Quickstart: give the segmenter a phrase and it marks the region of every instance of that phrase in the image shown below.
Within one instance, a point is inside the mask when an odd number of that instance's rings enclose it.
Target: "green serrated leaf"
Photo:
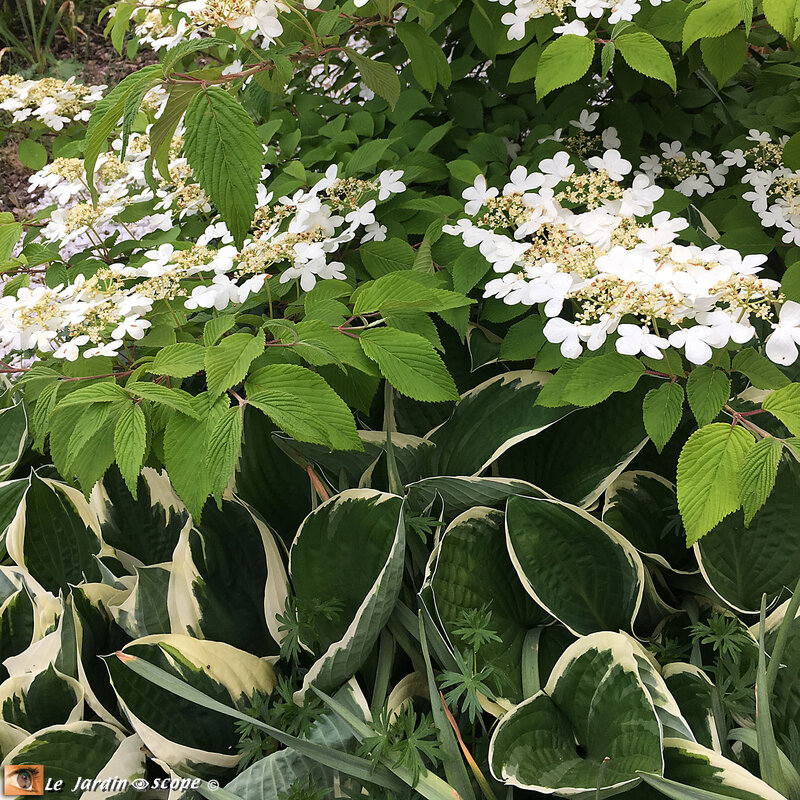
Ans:
[[[789,430],[795,436],[800,436],[800,383],[792,383],[773,392],[767,396],[762,404],[762,408],[777,417]]]
[[[222,496],[235,469],[241,444],[243,425],[243,406],[236,406],[227,409],[220,415],[213,426],[209,428],[208,441],[205,460],[210,482],[211,492],[217,500],[217,504],[221,507]]]
[[[765,437],[757,442],[747,453],[739,472],[739,492],[744,514],[745,527],[749,525],[758,510],[764,505],[774,486],[779,462],[782,450],[782,444],[773,437]]]
[[[138,479],[147,447],[147,433],[145,416],[139,404],[130,403],[121,414],[117,421],[114,432],[114,449],[115,459],[124,480],[133,497],[137,498]]]
[[[148,368],[151,373],[159,375],[167,375],[178,378],[184,378],[195,374],[204,368],[204,362],[206,350],[203,346],[188,342],[180,342],[163,348],[157,353],[152,363]]]
[[[687,394],[690,407],[698,423],[701,427],[713,421],[718,415],[729,398],[731,386],[730,379],[726,373],[708,366],[701,366],[696,368],[691,372],[687,381]]]
[[[535,78],[535,87],[537,99],[541,99],[554,90],[579,80],[590,68],[594,52],[594,42],[588,38],[570,34],[566,34],[551,42],[542,53],[538,63]]]
[[[645,429],[659,452],[661,451],[672,436],[681,420],[683,412],[684,392],[683,387],[677,382],[666,382],[659,387],[648,392],[643,401],[643,418]]]
[[[631,68],[649,77],[663,81],[675,91],[676,87],[676,78],[674,68],[669,54],[662,44],[652,35],[642,31],[638,31],[630,33],[625,33],[616,38],[615,43],[626,62]]]
[[[205,366],[207,383],[210,395],[216,397],[243,380],[252,361],[264,352],[265,340],[264,330],[260,330],[257,334],[237,333],[228,336],[215,346],[207,348],[205,354]]]

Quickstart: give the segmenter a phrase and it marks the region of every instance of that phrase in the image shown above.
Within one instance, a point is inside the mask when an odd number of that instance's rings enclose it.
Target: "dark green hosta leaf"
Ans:
[[[68,591],[69,584],[78,584],[85,580],[99,580],[100,574],[95,556],[101,549],[100,527],[96,517],[78,490],[59,482],[41,478],[33,471],[29,479],[29,487],[6,536],[6,546],[13,561],[28,571],[46,589],[55,593]]]
[[[513,497],[508,501],[506,519],[508,548],[517,573],[525,588],[538,603],[575,633],[582,635],[601,630],[630,630],[641,602],[645,567],[633,546],[618,533],[580,509],[549,499]]]
[[[494,668],[488,683],[496,695],[517,703],[523,698],[520,668],[523,643],[528,630],[544,621],[548,617],[512,577],[514,569],[506,548],[503,511],[477,506],[461,514],[448,526],[428,565],[426,585],[432,594],[431,613],[439,619],[452,644],[462,650],[469,648],[454,631],[464,625],[460,620],[462,612],[487,606],[492,615],[488,627],[499,635],[501,641],[490,641],[481,646],[479,654],[480,663]]]
[[[712,699],[714,686],[704,670],[689,663],[672,663],[664,666],[662,674],[669,690],[677,702],[684,716],[690,725],[695,738],[700,744],[720,752],[721,746],[713,712]]]
[[[202,640],[179,634],[160,634],[136,640],[122,647],[122,656],[110,655],[104,659],[115,691],[132,727],[155,757],[165,761],[176,770],[213,778],[236,765],[240,758],[235,753],[235,745],[239,738],[234,722],[231,718],[181,698],[143,678],[126,666],[125,655],[136,656],[165,670],[220,702],[236,709],[256,691],[269,695],[274,684],[274,673],[271,665],[258,657],[224,643]]]
[[[45,670],[8,679],[0,685],[0,711],[4,722],[15,724],[31,733],[50,726],[63,724],[82,717],[84,691],[75,679],[58,673],[50,664]]]
[[[521,370],[491,378],[463,395],[456,405],[449,419],[430,433],[427,438],[436,445],[429,458],[429,475],[477,475],[516,443],[535,436],[571,412],[569,408],[556,409],[535,405],[539,393],[549,378],[548,374]]]
[[[13,470],[23,453],[27,442],[28,426],[27,414],[24,406],[21,402],[0,410],[0,481],[4,480]]]
[[[210,504],[199,524],[184,527],[173,555],[168,597],[171,631],[190,634],[195,637],[225,642],[260,656],[277,654],[280,635],[275,617],[284,611],[287,583],[280,553],[269,528],[240,502],[224,501],[221,510]]]
[[[256,188],[260,177],[262,161],[262,146],[252,120],[241,104],[231,95],[219,87],[211,86],[192,98],[187,108],[185,120],[186,129],[184,149],[188,161],[198,182],[221,213],[235,239],[240,245],[251,224],[255,208]]]
[[[696,551],[704,577],[715,591],[727,602],[739,610],[756,613],[760,606],[761,594],[766,592],[769,603],[781,596],[785,588],[794,586],[800,573],[800,530],[796,523],[800,510],[800,463],[788,455],[781,458],[774,489],[764,505],[754,516],[749,527],[745,527],[743,512],[739,510],[724,519],[697,543]]]
[[[639,784],[638,770],[660,774],[662,770],[661,728],[650,696],[640,674],[642,651],[632,638],[620,633],[602,632],[582,638],[568,648],[556,664],[544,689],[522,703],[502,718],[495,730],[490,743],[489,760],[493,775],[505,783],[550,794],[586,798],[606,798]]]
[[[116,623],[132,638],[141,638],[149,635],[171,633],[171,628],[167,603],[169,582],[171,572],[168,566],[156,565],[135,567],[135,582],[129,596],[118,604],[109,603],[109,609]]]
[[[317,641],[306,642],[319,657],[304,679],[304,689],[313,684],[323,689],[340,684],[354,674],[363,663],[392,612],[399,593],[403,572],[405,533],[401,497],[372,490],[347,490],[327,501],[305,519],[292,546],[289,570],[306,636],[313,636]]]
[[[83,792],[79,789],[75,794],[72,790],[79,778],[93,780],[113,758],[118,769],[117,778],[128,780],[145,775],[145,756],[141,751],[142,741],[136,736],[126,737],[117,727],[101,722],[77,721],[62,725],[56,725],[39,731],[23,741],[9,754],[4,763],[8,764],[41,765],[45,780],[64,782],[62,791],[47,791],[47,796],[56,800],[66,800],[80,797]],[[116,796],[122,800],[132,800],[138,793],[131,787]]]
[[[588,409],[576,410],[538,435],[511,448],[499,461],[500,475],[526,480],[561,500],[585,507],[595,502],[612,482],[626,467],[648,441],[642,420],[642,399],[648,387],[642,380],[633,392],[615,395],[599,405]]]
[[[679,517],[674,485],[665,479],[652,473],[639,471],[623,472],[607,489],[602,520],[622,535],[641,553],[667,569],[683,572],[696,571],[697,567],[695,559],[691,551],[687,549]]]

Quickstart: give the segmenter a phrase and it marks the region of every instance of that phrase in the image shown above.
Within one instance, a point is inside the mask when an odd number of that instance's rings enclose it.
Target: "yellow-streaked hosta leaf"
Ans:
[[[145,417],[140,405],[129,403],[116,422],[114,437],[114,448],[116,461],[125,482],[134,499],[137,497],[138,479],[147,448],[147,427]]]
[[[689,405],[700,427],[712,422],[718,415],[730,396],[731,383],[729,378],[725,372],[704,365],[695,368],[689,375],[686,388]]]
[[[234,721],[228,716],[183,699],[143,678],[127,666],[125,655],[136,656],[163,669],[232,708],[256,691],[268,695],[274,686],[275,677],[272,665],[254,655],[224,643],[199,639],[179,634],[159,634],[138,639],[123,646],[120,657],[113,655],[105,657],[113,688],[131,726],[154,756],[179,771],[188,769],[212,776],[221,768],[233,768],[240,759],[235,746],[240,739]]]
[[[291,547],[289,572],[299,608],[302,639],[319,657],[303,680],[303,691],[313,684],[323,689],[339,685],[353,675],[363,664],[395,606],[402,580],[405,545],[405,528],[401,497],[369,489],[352,489],[344,491],[322,504],[304,520]]]
[[[574,82],[583,77],[591,65],[594,53],[594,41],[590,38],[569,34],[565,34],[554,40],[544,49],[538,62],[535,77],[535,88],[537,99],[540,100],[554,90]]]
[[[583,637],[566,649],[554,667],[544,689],[518,705],[500,720],[492,735],[489,750],[489,764],[494,777],[508,785],[564,797],[606,798],[634,787],[640,782],[638,770],[660,774],[662,770],[662,732],[654,703],[641,671],[645,658],[643,649],[627,634],[605,631]],[[671,700],[663,682],[653,670],[646,678],[656,680],[660,695]]]
[[[670,55],[661,43],[652,35],[643,31],[637,31],[629,33],[623,33],[614,40],[615,45],[622,55],[627,64],[633,69],[649,77],[664,81],[674,92],[676,88],[676,76]]]
[[[755,514],[765,503],[774,486],[782,449],[781,443],[773,437],[765,437],[757,442],[748,452],[739,472],[739,492],[744,514],[745,527],[749,526]]]
[[[683,412],[684,390],[678,382],[665,382],[660,387],[650,390],[644,398],[643,407],[643,419],[645,430],[660,453],[666,444],[672,436],[681,420]]]
[[[264,351],[265,334],[262,329],[255,335],[242,332],[230,335],[217,344],[205,350],[205,370],[209,393],[213,399],[228,389],[244,380],[251,363]]]
[[[508,551],[517,574],[527,592],[544,608],[578,636],[601,630],[630,630],[641,603],[644,580],[644,568],[640,557],[633,546],[618,533],[583,510],[549,498],[510,497],[506,512],[506,534]],[[614,592],[608,592],[606,587],[614,585]]]
[[[713,423],[697,430],[684,445],[679,458],[677,470],[677,493],[679,509],[682,517],[689,545],[696,542],[729,514],[737,510],[741,504],[739,493],[738,476],[747,452],[754,444],[754,437],[742,427],[723,423]]]
[[[389,328],[378,328],[364,331],[359,337],[364,352],[369,358],[377,363],[383,375],[399,392],[417,400],[429,402],[440,402],[459,399],[457,388],[439,355],[425,338],[416,334]]]
[[[189,342],[179,342],[163,348],[158,352],[148,370],[154,374],[161,375],[167,375],[178,378],[184,378],[193,375],[204,368],[205,348],[200,345]]]
[[[800,383],[792,383],[773,392],[767,396],[762,404],[762,408],[777,417],[789,430],[795,436],[800,436]]]

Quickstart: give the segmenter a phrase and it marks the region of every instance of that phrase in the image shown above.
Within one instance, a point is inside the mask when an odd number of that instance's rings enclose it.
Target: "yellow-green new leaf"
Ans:
[[[594,52],[594,43],[592,39],[567,33],[549,44],[542,53],[537,65],[535,80],[536,99],[540,100],[554,90],[579,80],[588,70],[591,65]]]
[[[637,31],[630,33],[624,33],[615,39],[615,44],[626,62],[630,67],[643,75],[663,81],[675,92],[676,86],[676,78],[672,60],[663,45],[652,35],[643,31]]]
[[[115,459],[125,482],[134,499],[137,497],[137,489],[138,479],[147,448],[147,433],[145,416],[139,404],[130,403],[121,414],[116,423],[114,435],[114,445]]]
[[[774,486],[782,449],[781,443],[773,437],[766,437],[757,442],[748,452],[739,472],[739,488],[741,501],[744,512],[745,526],[748,526],[756,513],[765,503]]]
[[[800,436],[800,383],[792,383],[768,395],[762,404],[762,408],[777,417],[789,430],[795,436]]]

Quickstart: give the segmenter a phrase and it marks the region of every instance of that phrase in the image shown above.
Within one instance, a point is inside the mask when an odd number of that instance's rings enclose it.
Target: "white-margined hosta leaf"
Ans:
[[[171,569],[171,565],[167,563],[135,568],[135,576],[127,576],[123,579],[132,584],[129,594],[121,602],[109,604],[108,608],[117,624],[132,638],[140,638],[154,634],[171,632],[167,600]]]
[[[169,561],[177,543],[179,534],[188,517],[185,507],[175,493],[167,475],[146,467],[139,476],[137,499],[133,498],[117,469],[112,467],[105,475],[102,482],[95,486],[90,499],[90,505],[96,513],[100,522],[103,540],[117,550],[117,556],[131,572],[134,566],[156,564]]]
[[[677,788],[690,787],[697,790],[715,793],[713,796],[736,798],[740,800],[786,800],[785,797],[740,765],[724,757],[715,751],[697,743],[674,738],[664,738],[664,759],[665,763],[663,780],[645,778],[647,782],[666,793],[662,788],[667,786],[666,781],[677,784]]]
[[[234,721],[229,717],[181,698],[147,681],[126,666],[125,655],[137,656],[167,671],[220,702],[239,709],[248,706],[253,691],[268,695],[274,686],[274,670],[269,662],[225,643],[196,639],[180,634],[150,636],[130,642],[122,648],[121,656],[111,655],[104,658],[115,691],[130,724],[150,751],[178,771],[184,770],[202,777],[213,776],[236,765],[240,758],[233,749],[239,738]]]
[[[28,421],[24,404],[18,401],[14,404],[0,410],[0,480],[5,480],[11,473],[21,457],[27,444],[28,436]]]
[[[3,761],[3,765],[40,765],[46,781],[63,781],[62,791],[49,791],[46,796],[60,800],[83,797],[87,800],[98,800],[102,793],[84,794],[82,790],[73,791],[79,778],[110,780],[104,797],[114,796],[121,800],[132,800],[138,793],[130,786],[122,793],[118,787],[113,792],[111,780],[115,777],[128,780],[143,776],[145,771],[144,755],[141,751],[142,743],[137,736],[127,737],[116,727],[100,722],[78,721],[63,725],[56,725],[38,731],[20,743]]]
[[[298,605],[302,634],[307,638],[306,643],[319,657],[304,679],[304,690],[313,683],[323,689],[338,685],[349,678],[360,668],[393,610],[401,586],[405,547],[405,531],[401,497],[367,489],[345,491],[323,504],[308,516],[299,529],[291,550],[289,571]]]
[[[28,479],[16,479],[5,481],[0,484],[0,553],[4,557],[6,553],[6,547],[5,542],[6,532],[8,527],[15,517],[20,503],[28,487]]]
[[[84,580],[99,580],[100,572],[95,556],[102,551],[99,522],[81,493],[67,484],[41,477],[35,472],[31,472],[28,487],[18,506],[18,510],[6,533],[6,545],[10,557],[19,566],[25,569],[46,589],[53,592],[68,591],[69,584],[77,584]]]
[[[567,649],[556,664],[544,689],[523,702],[502,718],[490,740],[489,761],[493,776],[507,784],[563,797],[594,799],[609,797],[639,784],[638,770],[662,774],[662,730],[651,697],[641,675],[640,649],[633,639],[622,633],[601,632],[581,638]]]
[[[772,602],[794,586],[800,573],[800,527],[796,523],[800,510],[800,462],[786,454],[780,461],[774,488],[763,507],[756,513],[748,527],[744,527],[744,517],[741,509],[725,518],[694,546],[703,576],[715,592],[737,610],[754,613],[759,609],[762,593],[766,593],[768,602]]]
[[[488,380],[462,395],[449,418],[425,437],[435,445],[428,458],[428,475],[477,475],[514,445],[536,435],[571,412],[571,408],[552,409],[534,404],[542,387],[550,377],[549,373],[533,372],[526,370],[506,373]]]
[[[189,520],[182,530],[172,558],[167,602],[171,629],[173,633],[187,633],[195,637],[225,642],[259,656],[278,654],[280,637],[276,616],[284,611],[287,588],[287,578],[274,536],[265,523],[242,502],[225,500],[221,510],[211,503],[205,510],[201,522],[194,525]]]
[[[576,411],[538,435],[513,447],[499,461],[500,475],[527,480],[559,499],[584,507],[592,506],[608,487],[647,443],[648,439],[642,420],[642,394],[647,387],[643,379],[637,388],[625,394],[616,394],[597,406]]]
[[[6,679],[0,686],[0,714],[4,721],[15,724],[31,733],[50,726],[79,721],[82,717],[84,709],[84,690],[75,679],[57,672],[53,665],[49,665],[44,671]]]
[[[407,487],[406,503],[416,514],[438,514],[437,498],[443,507],[443,520],[452,521],[456,517],[474,506],[504,507],[507,499],[512,496],[547,497],[548,495],[533,485],[522,480],[489,477],[443,476],[437,476],[419,480]]]
[[[714,686],[705,671],[693,664],[678,662],[664,665],[662,674],[670,692],[677,702],[694,735],[697,742],[718,752],[722,751],[719,735],[714,719],[712,700]]]
[[[618,533],[583,510],[552,499],[513,497],[507,503],[506,526],[508,550],[517,573],[527,591],[539,604],[576,634],[582,635],[602,630],[630,630],[641,603],[644,584],[644,568],[638,552]]]
[[[696,561],[691,550],[687,549],[678,510],[674,484],[653,473],[644,471],[629,471],[621,474],[606,490],[602,519],[621,534],[642,554],[661,566],[677,572],[692,572],[697,570]]]
[[[480,665],[493,667],[488,683],[497,696],[516,702],[523,700],[522,681],[520,668],[523,645],[527,632],[547,619],[547,614],[534,602],[514,576],[514,569],[506,548],[503,511],[478,506],[460,515],[447,528],[429,561],[423,595],[433,617],[440,622],[453,645],[463,650],[471,648],[456,635],[454,630],[465,627],[460,616],[466,611],[486,606],[492,614],[488,627],[496,633],[501,641],[489,641],[482,645],[479,652]]]

